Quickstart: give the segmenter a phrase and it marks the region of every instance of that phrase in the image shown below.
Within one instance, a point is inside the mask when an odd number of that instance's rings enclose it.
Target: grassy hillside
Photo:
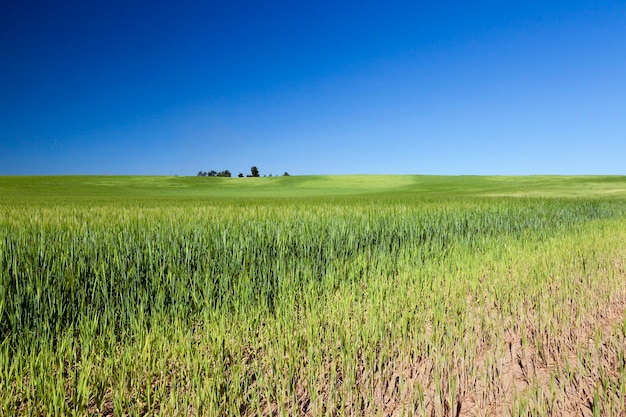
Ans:
[[[475,176],[347,175],[343,176],[303,176],[248,178],[169,177],[151,176],[59,176],[37,177],[0,177],[0,198],[15,199],[59,198],[63,200],[114,199],[166,199],[247,198],[276,197],[300,198],[362,196],[421,197],[495,196],[602,197],[626,197],[626,177],[616,176],[527,176],[521,177]]]

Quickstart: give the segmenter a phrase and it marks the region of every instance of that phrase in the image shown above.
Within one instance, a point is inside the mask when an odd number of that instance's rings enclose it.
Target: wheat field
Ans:
[[[345,415],[422,416],[618,416],[626,414],[626,177],[559,177],[298,176],[242,179],[166,177],[0,177],[0,415],[16,415],[341,416]]]

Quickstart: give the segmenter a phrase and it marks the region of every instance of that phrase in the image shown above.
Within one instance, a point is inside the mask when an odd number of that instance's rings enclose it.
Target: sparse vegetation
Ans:
[[[626,178],[507,179],[419,177],[378,178],[263,178],[261,198],[248,198],[260,184],[226,178],[211,186],[194,178],[8,178],[0,179],[0,348],[0,415],[396,415],[476,416],[485,415],[622,415],[626,410],[626,250]],[[280,184],[287,181],[293,186],[287,195]],[[63,190],[70,183],[74,193]]]

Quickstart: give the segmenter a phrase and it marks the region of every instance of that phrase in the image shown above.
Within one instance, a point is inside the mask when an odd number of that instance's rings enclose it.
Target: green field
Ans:
[[[249,178],[72,176],[68,177],[0,177],[0,415],[312,415],[428,415],[443,416],[522,415],[624,415],[626,411],[626,177],[321,176]]]
[[[626,197],[626,177],[616,176],[455,176],[377,175],[346,175],[342,176],[307,176],[244,178],[107,176],[5,177],[0,177],[0,195],[5,199],[11,198],[28,202],[40,200],[87,199],[90,204],[94,199],[118,200],[123,199],[193,199],[283,197],[292,198],[363,196],[367,198],[386,196],[404,198],[411,196],[434,197],[481,197],[504,196],[563,197]]]

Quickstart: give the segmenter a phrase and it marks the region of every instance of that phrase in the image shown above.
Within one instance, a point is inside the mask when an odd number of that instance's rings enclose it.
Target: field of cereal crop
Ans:
[[[626,177],[539,177],[320,176],[251,178],[155,177],[0,177],[0,415],[244,415],[405,415],[452,416],[623,415],[626,411]]]

